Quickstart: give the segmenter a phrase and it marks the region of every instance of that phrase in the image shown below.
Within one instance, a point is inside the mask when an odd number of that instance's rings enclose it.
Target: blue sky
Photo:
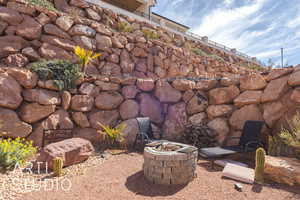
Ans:
[[[251,56],[254,56],[265,62],[270,58],[278,65],[280,62],[280,48],[284,47],[284,62],[291,65],[300,64],[300,0],[157,0],[157,6],[153,8],[153,11],[178,22],[191,27],[191,32],[195,33],[201,36],[208,36],[210,40],[220,43],[229,47],[234,48]]]

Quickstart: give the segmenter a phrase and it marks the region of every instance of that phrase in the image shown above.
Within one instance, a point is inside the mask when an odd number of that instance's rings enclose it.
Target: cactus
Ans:
[[[264,173],[265,157],[265,150],[262,148],[258,148],[256,151],[256,158],[255,175],[255,181],[258,183],[262,184],[264,181]]]
[[[59,157],[57,157],[53,159],[53,169],[54,175],[59,177],[63,175],[63,169],[62,171],[63,165],[63,159]]]

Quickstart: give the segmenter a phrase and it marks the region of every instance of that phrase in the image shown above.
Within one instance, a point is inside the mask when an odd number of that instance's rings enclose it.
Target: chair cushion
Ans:
[[[247,183],[254,183],[254,170],[250,168],[245,167],[233,164],[228,163],[223,170],[222,174],[224,175],[222,176],[229,178],[239,181]]]
[[[208,148],[202,148],[199,150],[199,154],[203,157],[208,158],[217,157],[221,157],[223,156],[237,153],[238,152],[233,150],[227,149],[225,149],[221,147],[210,147]]]

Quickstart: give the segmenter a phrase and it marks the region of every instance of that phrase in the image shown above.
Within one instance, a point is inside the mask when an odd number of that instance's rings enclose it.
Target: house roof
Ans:
[[[183,27],[187,29],[189,29],[191,28],[187,26],[177,22],[168,18],[158,14],[154,12],[152,12],[152,14],[167,20],[172,22]]]

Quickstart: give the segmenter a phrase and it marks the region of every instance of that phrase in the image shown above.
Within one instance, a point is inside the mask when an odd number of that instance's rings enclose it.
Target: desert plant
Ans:
[[[28,141],[23,138],[19,138],[14,139],[8,138],[10,139],[0,139],[0,165],[3,169],[8,170],[14,168],[16,164],[21,165],[25,164],[26,160],[35,155],[36,151],[37,151],[36,147],[32,147],[32,141]]]
[[[100,134],[104,136],[104,138],[102,138],[110,144],[108,145],[115,145],[117,141],[118,142],[122,144],[124,143],[124,139],[122,135],[123,132],[126,126],[123,124],[120,125],[115,128],[111,128],[110,126],[104,125],[99,122],[98,124],[100,125],[103,130],[98,131],[99,133]]]
[[[283,128],[280,132],[279,135],[279,137],[283,143],[294,149],[295,152],[297,157],[300,158],[300,115],[297,111],[296,115],[295,115],[291,118],[293,119],[287,120],[288,125],[288,129]]]
[[[63,175],[63,159],[59,157],[57,157],[53,159],[53,169],[54,175],[59,177]]]
[[[154,31],[146,29],[143,29],[142,31],[144,35],[147,39],[158,39],[159,38],[158,34]]]
[[[121,32],[131,32],[129,33],[133,32],[133,28],[126,22],[119,22],[117,25],[117,30]]]
[[[85,69],[86,67],[89,63],[91,61],[94,59],[95,59],[100,56],[102,55],[99,53],[93,53],[95,52],[88,50],[84,50],[86,49],[79,47],[81,46],[76,46],[74,50],[74,52],[76,55],[80,64],[81,64],[82,68],[82,72],[85,73]]]
[[[262,184],[264,181],[264,174],[265,158],[265,154],[266,154],[264,149],[262,148],[258,148],[256,151],[256,157],[255,174],[255,181],[258,183]]]
[[[75,81],[80,78],[82,74],[81,74],[79,65],[71,63],[71,62],[63,60],[53,60],[45,61],[47,60],[43,60],[31,64],[27,67],[32,71],[38,74],[39,79],[44,80],[53,80],[56,87],[60,90],[65,90],[70,89],[75,87]]]

